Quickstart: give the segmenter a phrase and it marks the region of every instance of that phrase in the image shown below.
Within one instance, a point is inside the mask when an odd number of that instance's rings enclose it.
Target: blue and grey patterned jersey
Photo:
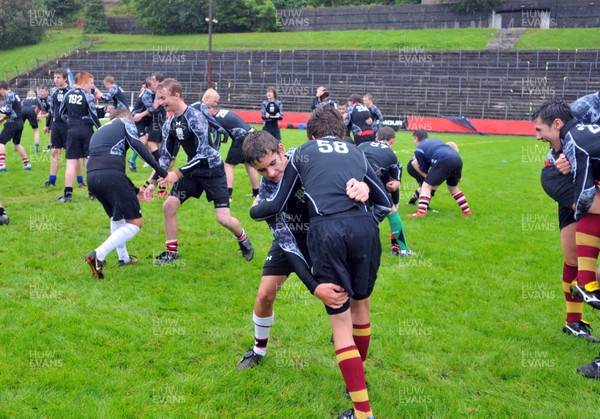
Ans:
[[[127,98],[122,88],[114,84],[107,93],[103,94],[101,99],[108,102],[111,101],[114,107],[120,109],[129,109]]]
[[[162,140],[159,163],[164,169],[168,169],[171,162],[176,157],[180,147],[182,146],[188,158],[186,164],[182,166],[179,170],[184,176],[193,171],[199,169],[213,169],[223,164],[219,151],[210,146],[208,132],[208,124],[201,112],[189,105],[184,112],[179,116],[173,115],[165,122],[162,128]]]
[[[381,112],[377,106],[373,104],[369,109],[371,113],[372,120],[373,120],[372,124],[372,128],[375,133],[376,133],[381,129],[384,119],[384,118]]]
[[[89,158],[87,168],[88,173],[98,170],[113,170],[125,173],[125,162],[127,150],[130,148],[134,149],[140,156],[145,161],[163,177],[167,176],[167,171],[161,168],[139,139],[137,129],[132,120],[117,118],[110,121],[97,130],[92,136],[90,140],[89,151]]]
[[[0,113],[7,115],[7,122],[13,122],[22,120],[21,109],[21,103],[19,97],[12,91],[8,91],[5,96],[5,101],[4,105],[0,109]]]
[[[354,135],[374,134],[372,125],[366,121],[372,118],[370,110],[364,104],[356,102],[347,107],[344,124],[351,129]]]
[[[579,98],[570,105],[573,114],[578,121],[584,124],[598,124],[600,121],[600,92],[596,92]]]
[[[600,126],[596,125],[587,125],[579,123],[575,118],[565,124],[561,130],[562,146],[562,151],[570,163],[572,180],[575,185],[575,219],[578,220],[586,214],[593,203],[596,190],[596,186],[595,181],[600,179],[596,179],[595,173],[600,173]]]

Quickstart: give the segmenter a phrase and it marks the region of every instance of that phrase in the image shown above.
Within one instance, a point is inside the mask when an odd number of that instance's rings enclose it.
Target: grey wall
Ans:
[[[489,16],[485,14],[461,14],[454,12],[452,5],[441,4],[437,5],[409,5],[295,9],[277,10],[278,25],[289,31],[316,31],[362,29],[415,29],[489,27]],[[545,0],[522,1],[518,0],[505,0],[497,10],[502,16],[502,27],[539,27],[541,19],[541,12],[550,12],[550,27],[562,28],[573,27],[600,27],[600,1],[588,0],[571,0],[567,1]]]

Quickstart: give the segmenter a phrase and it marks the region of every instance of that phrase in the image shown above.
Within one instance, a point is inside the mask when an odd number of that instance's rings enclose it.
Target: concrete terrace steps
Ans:
[[[559,98],[569,101],[583,94],[598,90],[596,75],[600,60],[600,50],[562,51],[427,51],[415,48],[387,51],[213,51],[213,79],[221,95],[221,106],[225,108],[257,109],[264,98],[264,90],[269,84],[276,87],[287,111],[309,111],[316,86],[327,85],[334,99],[344,101],[352,93],[371,93],[385,115],[417,115],[427,116],[463,114],[470,117],[527,119],[531,106],[551,98]],[[61,60],[60,65],[69,66],[74,72],[85,70],[92,72],[98,81],[107,75],[113,75],[130,96],[137,97],[140,83],[152,72],[159,71],[169,77],[175,77],[182,83],[185,97],[189,102],[199,100],[206,85],[207,51],[179,51],[174,47],[147,51],[81,51]],[[50,75],[57,63],[47,63],[32,73],[12,79],[17,91],[29,88],[28,82]]]

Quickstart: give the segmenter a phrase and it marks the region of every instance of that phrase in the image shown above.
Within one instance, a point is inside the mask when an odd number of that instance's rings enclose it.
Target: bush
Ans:
[[[30,0],[0,0],[0,16],[2,16],[2,24],[0,24],[0,50],[10,49],[25,45],[34,44],[40,41],[43,35],[44,28],[50,26],[57,26],[60,21],[53,16],[45,9],[43,3]]]
[[[83,33],[101,33],[108,32],[108,25],[105,11],[101,0],[89,0],[86,4],[84,8],[84,22]]]

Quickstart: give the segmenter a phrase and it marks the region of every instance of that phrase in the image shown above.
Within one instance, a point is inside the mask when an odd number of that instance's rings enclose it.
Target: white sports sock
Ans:
[[[132,238],[139,232],[140,228],[133,224],[126,223],[111,234],[111,236],[100,246],[96,250],[96,256],[99,260],[104,261],[107,255],[113,250],[119,246],[123,245]]]
[[[118,246],[116,249],[118,256],[118,260],[120,260],[126,263],[130,262],[130,258],[126,247],[126,244],[125,244]],[[125,219],[120,219],[122,220],[114,221],[111,217],[111,233],[113,233],[122,226],[126,224],[126,223]]]
[[[269,317],[264,318],[258,317],[253,311],[253,318],[255,334],[255,339],[254,352],[259,355],[265,356],[267,351],[265,342],[264,346],[257,346],[258,340],[268,340],[269,335],[271,326],[274,322],[274,313]]]

